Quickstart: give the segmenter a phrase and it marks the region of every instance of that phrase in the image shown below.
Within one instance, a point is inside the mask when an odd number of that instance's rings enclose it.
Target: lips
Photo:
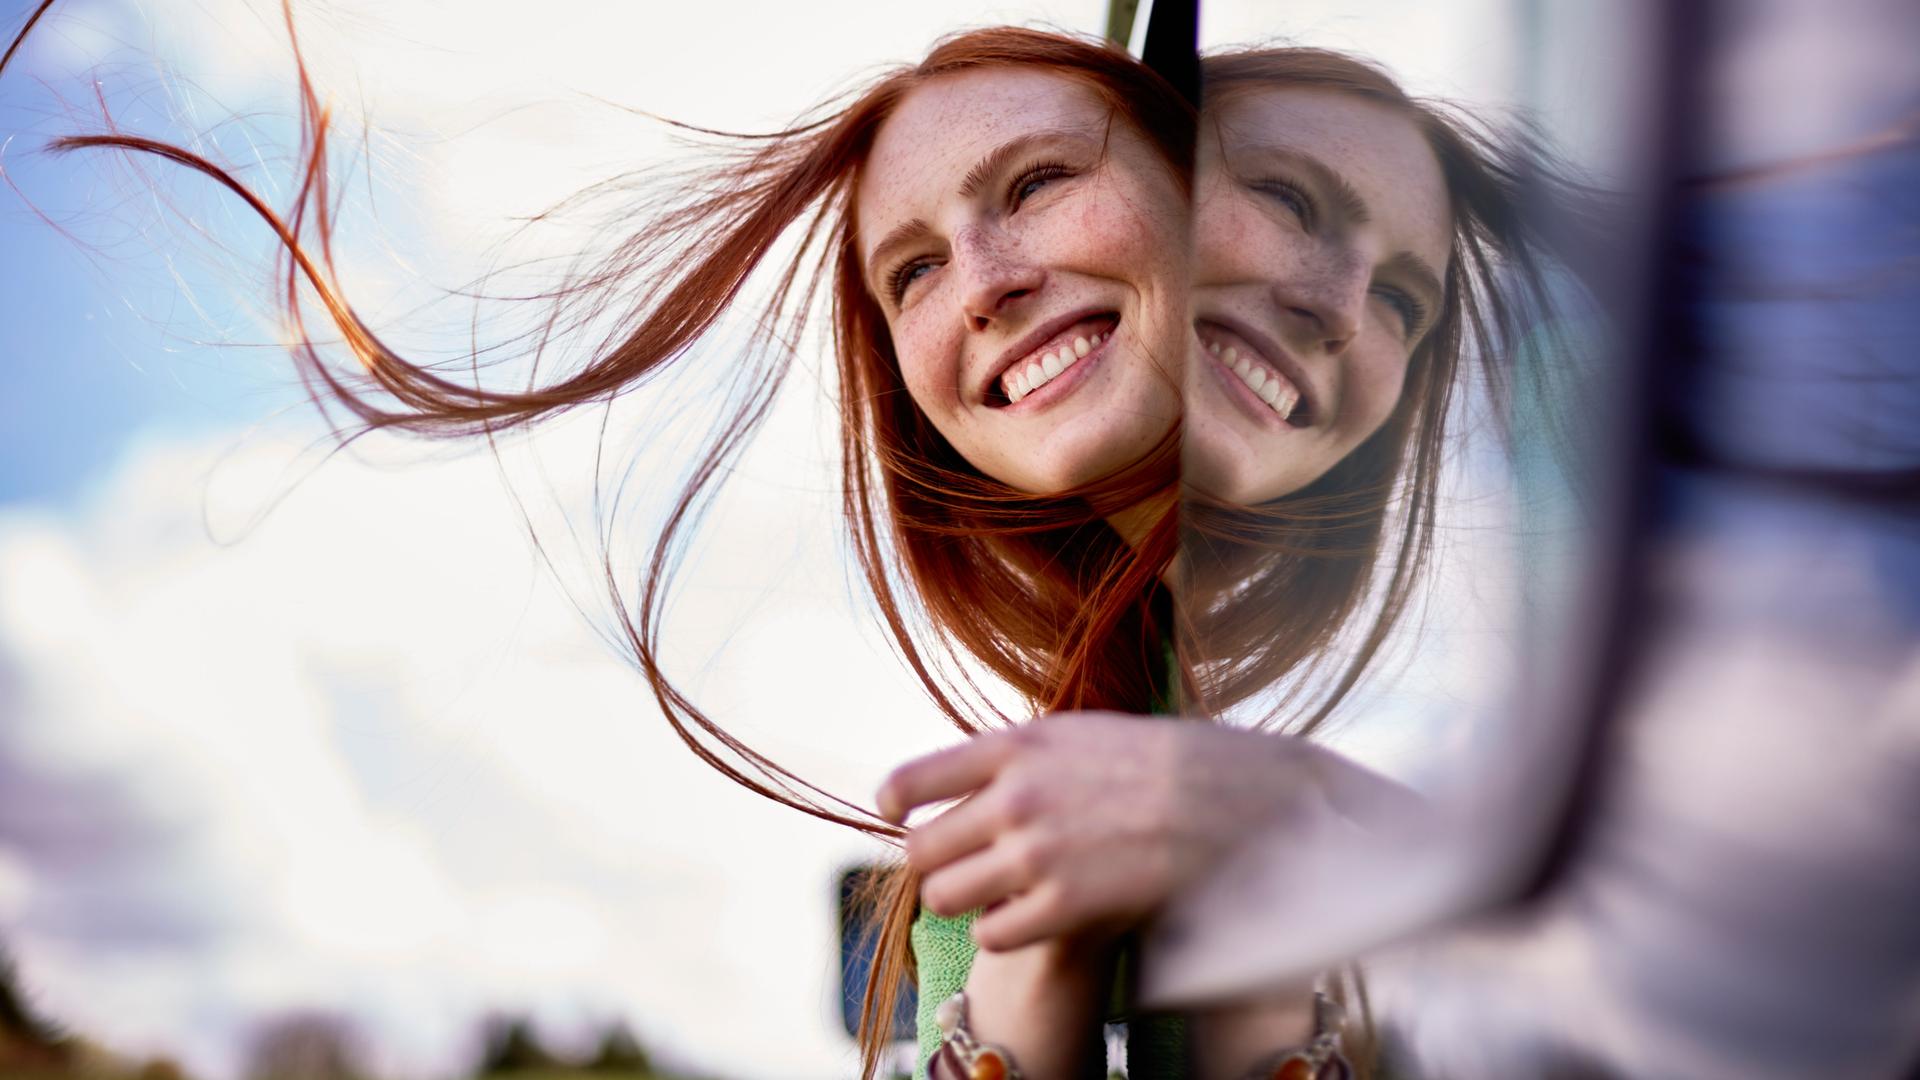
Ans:
[[[1312,411],[1306,393],[1304,379],[1290,358],[1255,332],[1231,322],[1204,318],[1196,324],[1196,331],[1207,353],[1257,401],[1284,423],[1295,428],[1310,424]]]
[[[1110,339],[1119,319],[1117,313],[1110,311],[1094,311],[1066,315],[1041,326],[1004,353],[983,395],[990,407],[1009,407],[1073,371],[1080,362],[1095,354]]]

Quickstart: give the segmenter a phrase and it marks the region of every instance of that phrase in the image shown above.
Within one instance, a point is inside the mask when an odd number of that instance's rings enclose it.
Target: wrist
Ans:
[[[971,1034],[980,1041],[1006,1050],[1029,1080],[1078,1075],[1093,1054],[1101,1051],[1101,1023],[1112,967],[1112,950],[1086,942],[1051,939],[1037,944],[1001,952],[978,951],[965,986]]]
[[[1111,972],[1110,952],[1052,939],[1017,949],[1001,951],[977,951],[964,988],[975,1001],[976,1016],[984,1009],[990,1015],[1017,1009],[1031,1012],[1036,1010],[1062,1018],[1085,1011],[1091,1014],[1098,990]]]

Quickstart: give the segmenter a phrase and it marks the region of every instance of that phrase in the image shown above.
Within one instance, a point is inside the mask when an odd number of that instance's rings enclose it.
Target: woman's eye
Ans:
[[[934,267],[934,263],[926,259],[914,259],[895,269],[889,277],[889,292],[893,300],[898,303],[910,285],[923,276],[922,271],[929,271]]]
[[[1375,294],[1380,297],[1392,307],[1401,321],[1403,336],[1411,339],[1423,325],[1426,317],[1426,305],[1411,295],[1397,288],[1381,288],[1375,290]]]
[[[1071,175],[1070,169],[1063,165],[1050,163],[1036,166],[1022,173],[1011,186],[1011,202],[1017,206],[1036,193],[1048,183]]]
[[[1310,222],[1312,216],[1313,204],[1310,198],[1297,186],[1282,180],[1269,180],[1256,183],[1255,188],[1290,212],[1304,224]]]

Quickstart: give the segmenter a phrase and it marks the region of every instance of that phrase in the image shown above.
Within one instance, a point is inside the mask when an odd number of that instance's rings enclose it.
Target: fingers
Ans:
[[[983,949],[997,952],[1020,948],[1064,934],[1077,927],[1075,913],[1066,902],[1066,893],[1052,882],[1044,882],[1031,890],[1015,895],[999,906],[981,915],[974,923],[972,933],[975,941]]]
[[[906,840],[906,853],[909,864],[922,874],[931,875],[950,863],[986,848],[1004,833],[1006,815],[998,810],[995,789],[989,788],[976,793],[957,806],[912,829]]]
[[[922,885],[921,896],[923,905],[936,914],[951,917],[973,909],[996,904],[1031,886],[1035,879],[1033,861],[1016,853],[1014,843],[998,843],[960,860],[928,876]]]
[[[964,795],[985,785],[1014,754],[1017,742],[1015,733],[1005,732],[978,736],[961,745],[918,758],[895,769],[882,784],[877,797],[880,816],[897,825],[903,824],[909,812],[916,807]]]

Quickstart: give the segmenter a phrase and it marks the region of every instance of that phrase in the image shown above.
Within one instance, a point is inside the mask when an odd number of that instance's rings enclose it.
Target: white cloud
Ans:
[[[816,1075],[845,1068],[848,1042],[835,1032],[832,873],[867,846],[848,833],[761,801],[702,767],[666,730],[642,684],[591,633],[534,561],[485,454],[400,469],[342,456],[307,477],[244,539],[218,547],[199,528],[204,509],[218,528],[287,488],[287,444],[259,436],[140,445],[70,519],[14,511],[0,523],[0,667],[8,672],[0,770],[18,778],[0,836],[0,926],[48,1012],[127,1050],[177,1053],[216,1074],[228,1069],[250,1018],[277,1008],[318,1005],[353,1011],[403,1067],[445,1068],[469,1052],[470,1025],[488,1007],[528,1006],[558,1027],[622,1013],[667,1056],[741,1076]],[[723,721],[781,734],[776,756],[804,771],[817,766],[863,801],[884,768],[941,740],[940,727],[846,599],[829,506],[814,492],[752,471],[721,509],[824,538],[782,561],[690,561],[686,606],[726,645],[695,682]],[[757,603],[783,612],[767,630],[734,635]],[[733,1037],[743,1023],[766,1034],[750,1042]]]
[[[1480,0],[1442,5],[1399,0],[1362,6],[1316,0],[1279,6],[1255,0],[1213,0],[1202,5],[1201,41],[1203,48],[1274,43],[1308,45],[1350,52],[1384,63],[1414,94],[1436,95],[1488,106],[1511,102],[1518,86],[1514,6],[1504,0]]]
[[[805,4],[750,0],[688,6],[600,0],[532,14],[522,5],[500,0],[470,0],[459,5],[336,0],[296,6],[296,23],[318,96],[332,109],[341,160],[353,153],[361,118],[371,120],[375,175],[395,187],[383,195],[390,222],[416,213],[434,241],[471,258],[508,232],[511,217],[532,214],[592,183],[659,161],[669,146],[666,126],[625,110],[639,110],[691,124],[741,132],[786,126],[811,107],[892,65],[916,61],[942,33],[1008,21],[1098,33],[1105,20],[1103,0],[1024,0],[1010,3],[904,4],[858,0]],[[226,153],[242,162],[263,158],[268,167],[248,173],[281,203],[292,169],[284,159],[285,125],[296,107],[292,57],[277,0],[202,0],[192,5],[99,0],[56,11],[29,60],[33,71],[80,103],[91,96],[69,82],[111,56],[99,73],[108,93],[137,93],[139,106],[118,119],[141,131],[179,139],[217,130]]]

